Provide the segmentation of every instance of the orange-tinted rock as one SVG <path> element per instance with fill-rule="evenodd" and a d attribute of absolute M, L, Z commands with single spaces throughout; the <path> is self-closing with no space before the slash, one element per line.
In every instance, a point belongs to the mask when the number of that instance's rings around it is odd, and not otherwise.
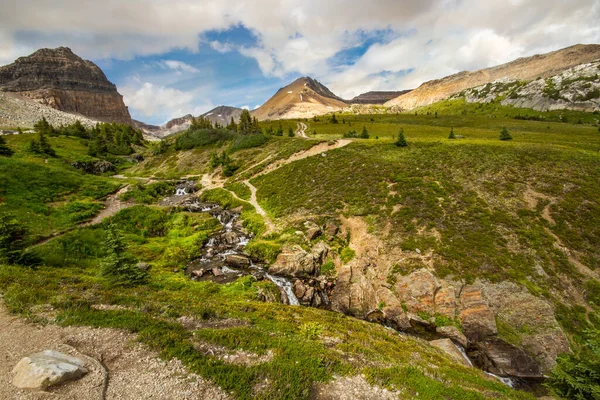
<path fill-rule="evenodd" d="M 435 312 L 450 318 L 456 318 L 456 308 L 457 306 L 456 301 L 455 292 L 454 288 L 450 286 L 446 286 L 438 290 L 435 296 Z"/>
<path fill-rule="evenodd" d="M 441 287 L 440 282 L 432 273 L 425 269 L 421 269 L 404 276 L 398 276 L 395 288 L 398 298 L 406 303 L 406 305 L 411 312 L 416 312 L 421 311 L 433 314 L 435 310 L 434 303 L 436 293 Z"/>
<path fill-rule="evenodd" d="M 489 336 L 496 335 L 498 331 L 497 330 L 494 314 L 482 296 L 481 290 L 477 286 L 467 285 L 462 289 L 460 298 L 461 302 L 459 318 L 461 322 L 466 337 L 471 341 L 475 342 L 480 341 Z"/>

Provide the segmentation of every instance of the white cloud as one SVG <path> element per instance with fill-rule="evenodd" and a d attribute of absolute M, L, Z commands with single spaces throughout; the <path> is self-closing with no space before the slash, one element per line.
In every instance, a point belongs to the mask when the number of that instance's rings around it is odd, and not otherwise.
<path fill-rule="evenodd" d="M 220 53 L 236 51 L 256 61 L 264 75 L 282 77 L 292 74 L 313 75 L 346 97 L 364 90 L 411 88 L 426 80 L 467 69 L 482 68 L 518 57 L 553 50 L 577 43 L 600 43 L 600 0 L 487 0 L 379 0 L 368 2 L 361 0 L 261 0 L 231 3 L 218 0 L 176 0 L 165 2 L 150 0 L 108 0 L 101 2 L 85 0 L 20 0 L 4 3 L 0 19 L 0 62 L 9 62 L 38 48 L 68 45 L 77 53 L 87 58 L 111 58 L 128 59 L 137 56 L 162 54 L 175 49 L 197 52 L 208 31 L 222 30 L 241 25 L 250 30 L 256 39 L 255 45 L 214 41 L 207 44 Z M 371 45 L 364 55 L 350 64 L 332 64 L 335 54 L 363 43 L 365 35 L 375 34 L 384 29 L 385 42 Z M 196 73 L 196 67 L 166 59 L 164 66 L 178 73 Z"/>
<path fill-rule="evenodd" d="M 239 108 L 248 110 L 251 108 L 247 105 L 245 105 Z"/>
<path fill-rule="evenodd" d="M 193 92 L 188 92 L 153 84 L 149 82 L 140 82 L 134 79 L 131 85 L 123 87 L 122 91 L 126 104 L 136 112 L 150 118 L 160 118 L 165 122 L 173 118 L 179 117 L 188 114 L 198 115 L 203 113 L 214 107 L 212 103 L 208 102 L 199 105 L 195 103 L 196 97 Z"/>
<path fill-rule="evenodd" d="M 160 60 L 160 65 L 170 69 L 173 70 L 186 72 L 191 73 L 198 73 L 201 71 L 193 66 L 181 61 L 171 60 L 162 60 L 161 62 Z"/>

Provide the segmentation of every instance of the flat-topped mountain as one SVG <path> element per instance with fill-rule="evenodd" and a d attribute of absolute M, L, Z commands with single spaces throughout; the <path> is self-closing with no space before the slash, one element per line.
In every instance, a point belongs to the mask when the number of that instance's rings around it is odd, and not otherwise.
<path fill-rule="evenodd" d="M 102 121 L 128 123 L 132 122 L 129 112 L 123 101 L 123 97 L 119 94 L 115 85 L 108 80 L 102 70 L 92 62 L 83 59 L 73 53 L 69 48 L 61 47 L 55 49 L 41 49 L 26 57 L 21 57 L 13 63 L 0 68 L 0 91 L 14 92 L 61 111 L 80 114 L 87 117 Z"/>
<path fill-rule="evenodd" d="M 551 77 L 580 64 L 588 63 L 600 58 L 600 45 L 577 45 L 545 54 L 518 59 L 505 64 L 472 72 L 462 72 L 440 79 L 426 82 L 414 90 L 389 101 L 385 105 L 390 107 L 394 106 L 406 110 L 428 105 L 447 98 L 464 90 L 507 78 L 515 80 L 531 81 L 540 78 L 546 78 Z"/>
<path fill-rule="evenodd" d="M 372 91 L 365 93 L 359 95 L 348 101 L 349 103 L 354 104 L 383 104 L 393 99 L 398 97 L 411 91 L 412 90 L 404 90 L 400 91 Z"/>
<path fill-rule="evenodd" d="M 348 105 L 345 101 L 333 93 L 325 86 L 319 82 L 309 77 L 303 77 L 298 79 L 289 85 L 278 90 L 278 92 L 260 107 L 252 112 L 253 116 L 260 120 L 275 119 L 300 118 L 308 118 L 334 111 L 339 111 Z"/>

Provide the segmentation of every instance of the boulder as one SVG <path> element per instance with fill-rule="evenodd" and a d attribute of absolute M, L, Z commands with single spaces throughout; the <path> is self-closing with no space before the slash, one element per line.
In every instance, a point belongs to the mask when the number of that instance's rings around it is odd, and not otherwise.
<path fill-rule="evenodd" d="M 318 237 L 322 234 L 321 228 L 315 223 L 311 221 L 308 221 L 304 223 L 304 225 L 307 229 L 306 234 L 306 238 L 310 241 L 317 238 Z"/>
<path fill-rule="evenodd" d="M 12 382 L 14 386 L 24 389 L 42 389 L 71 380 L 78 379 L 85 375 L 88 371 L 83 360 L 52 350 L 47 350 L 24 358 L 19 361 L 12 371 L 14 375 Z"/>
<path fill-rule="evenodd" d="M 468 344 L 468 341 L 466 337 L 457 327 L 453 326 L 445 326 L 441 327 L 436 327 L 436 331 L 439 335 L 452 340 L 456 343 L 460 345 L 464 348 L 467 348 Z"/>
<path fill-rule="evenodd" d="M 336 224 L 330 221 L 329 223 L 328 221 L 325 227 L 325 232 L 327 236 L 330 240 L 339 232 L 339 226 Z"/>
<path fill-rule="evenodd" d="M 98 161 L 77 161 L 70 164 L 75 168 L 80 169 L 90 174 L 100 175 L 107 172 L 115 172 L 116 168 L 113 164 L 107 161 L 102 160 Z"/>
<path fill-rule="evenodd" d="M 478 343 L 477 347 L 483 358 L 483 369 L 500 376 L 511 376 L 523 378 L 542 378 L 543 375 L 537 362 L 534 360 L 524 351 L 496 337 L 491 337 Z"/>
<path fill-rule="evenodd" d="M 251 264 L 251 262 L 249 256 L 242 254 L 231 254 L 226 256 L 225 260 L 227 264 L 228 265 L 232 267 L 239 268 L 248 268 Z"/>
<path fill-rule="evenodd" d="M 285 248 L 278 256 L 274 264 L 269 269 L 269 273 L 279 275 L 284 275 L 297 277 L 308 276 L 313 276 L 318 274 L 320 268 L 328 254 L 328 248 L 322 241 L 314 246 L 310 253 L 297 246 Z"/>
<path fill-rule="evenodd" d="M 434 301 L 435 305 L 435 312 L 450 318 L 455 318 L 456 310 L 457 306 L 456 301 L 455 291 L 454 287 L 450 286 L 446 286 L 441 288 L 436 292 Z"/>
<path fill-rule="evenodd" d="M 428 342 L 432 345 L 440 349 L 450 356 L 453 360 L 467 367 L 472 367 L 471 362 L 465 356 L 450 339 L 438 339 L 440 340 L 435 340 Z"/>

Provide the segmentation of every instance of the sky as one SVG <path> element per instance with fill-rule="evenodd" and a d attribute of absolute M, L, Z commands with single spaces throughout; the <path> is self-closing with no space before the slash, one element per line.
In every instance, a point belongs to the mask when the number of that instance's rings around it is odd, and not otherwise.
<path fill-rule="evenodd" d="M 426 81 L 462 71 L 479 69 L 510 61 L 516 58 L 556 50 L 579 43 L 600 43 L 600 0 L 258 0 L 252 1 L 191 0 L 0 0 L 0 65 L 7 64 L 40 48 L 66 46 L 82 57 L 98 64 L 124 97 L 134 119 L 157 125 L 188 113 L 198 115 L 222 104 L 255 109 L 281 88 L 301 76 L 310 76 L 322 82 L 338 95 L 348 99 L 370 90 L 400 90 L 414 88 Z"/>

